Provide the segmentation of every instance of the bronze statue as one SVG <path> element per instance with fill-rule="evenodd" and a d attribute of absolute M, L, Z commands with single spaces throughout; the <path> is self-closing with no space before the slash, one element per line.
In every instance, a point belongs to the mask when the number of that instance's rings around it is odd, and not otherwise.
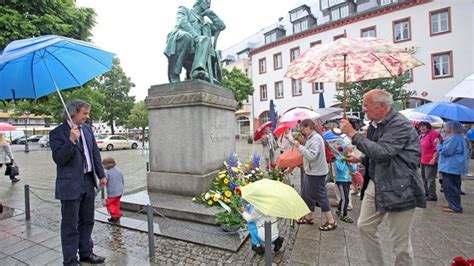
<path fill-rule="evenodd" d="M 216 81 L 220 82 L 222 79 L 219 55 L 216 49 L 216 44 L 219 33 L 225 29 L 225 24 L 210 8 L 211 0 L 197 0 L 191 9 L 181 6 L 178 9 L 175 28 L 168 34 L 166 47 L 164 53 L 168 59 L 168 77 L 170 83 L 180 81 L 180 74 L 183 67 L 186 69 L 186 77 L 189 79 L 196 79 L 207 80 L 213 83 Z"/>

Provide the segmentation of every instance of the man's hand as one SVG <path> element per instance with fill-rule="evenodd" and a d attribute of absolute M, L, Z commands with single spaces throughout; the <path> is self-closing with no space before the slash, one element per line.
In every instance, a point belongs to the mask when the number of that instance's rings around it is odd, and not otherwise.
<path fill-rule="evenodd" d="M 361 157 L 357 157 L 352 155 L 349 155 L 349 156 L 345 158 L 346 163 L 360 163 L 362 162 L 362 158 Z"/>
<path fill-rule="evenodd" d="M 100 185 L 101 187 L 105 187 L 107 183 L 107 179 L 105 177 L 101 177 L 103 178 L 100 178 Z"/>
<path fill-rule="evenodd" d="M 80 130 L 75 126 L 70 130 L 70 134 L 69 138 L 71 142 L 76 143 L 77 141 L 80 137 Z"/>
<path fill-rule="evenodd" d="M 348 136 L 352 138 L 357 132 L 352 126 L 348 119 L 342 119 L 340 123 L 341 131 Z"/>

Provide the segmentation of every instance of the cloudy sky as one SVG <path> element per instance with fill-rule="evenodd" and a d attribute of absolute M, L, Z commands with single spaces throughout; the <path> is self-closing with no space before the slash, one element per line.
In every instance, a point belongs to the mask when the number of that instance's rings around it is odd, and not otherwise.
<path fill-rule="evenodd" d="M 97 14 L 97 24 L 93 30 L 93 43 L 109 51 L 116 53 L 120 59 L 123 69 L 136 85 L 130 93 L 136 96 L 136 100 L 143 100 L 146 96 L 150 85 L 167 83 L 167 61 L 163 53 L 168 32 L 174 27 L 176 14 L 178 6 L 192 7 L 195 0 L 76 0 L 76 6 L 93 8 Z M 300 0 L 292 0 L 278 1 L 272 0 L 213 0 L 211 8 L 225 23 L 228 28 L 219 35 L 218 49 L 225 49 L 265 27 L 277 21 L 279 17 L 285 16 L 289 10 L 297 6 Z"/>

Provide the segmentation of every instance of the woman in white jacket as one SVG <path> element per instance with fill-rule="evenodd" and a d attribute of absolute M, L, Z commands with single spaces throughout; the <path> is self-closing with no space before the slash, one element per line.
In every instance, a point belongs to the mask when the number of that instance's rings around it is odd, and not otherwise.
<path fill-rule="evenodd" d="M 4 134 L 0 132 L 0 169 L 4 164 L 8 166 L 14 164 L 14 158 L 9 144 L 4 138 Z M 10 175 L 10 180 L 14 183 L 15 183 L 21 180 L 17 178 L 15 178 L 15 175 Z"/>

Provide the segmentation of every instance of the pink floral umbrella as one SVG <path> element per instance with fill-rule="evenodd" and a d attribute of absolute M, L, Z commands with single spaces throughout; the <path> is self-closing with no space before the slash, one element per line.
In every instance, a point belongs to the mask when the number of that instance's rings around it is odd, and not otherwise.
<path fill-rule="evenodd" d="M 424 64 L 402 48 L 382 39 L 372 38 L 360 38 L 352 39 L 342 38 L 333 42 L 315 46 L 307 50 L 289 65 L 286 75 L 287 78 L 298 79 L 309 83 L 318 82 L 343 82 L 344 92 L 343 110 L 345 108 L 345 98 L 346 91 L 345 87 L 347 82 L 355 82 L 366 80 L 391 77 L 395 77 L 403 72 Z"/>
<path fill-rule="evenodd" d="M 288 111 L 283 114 L 280 120 L 280 122 L 292 122 L 294 123 L 293 127 L 298 121 L 302 121 L 306 119 L 315 119 L 321 116 L 320 115 L 320 114 L 308 109 L 298 107 Z"/>

